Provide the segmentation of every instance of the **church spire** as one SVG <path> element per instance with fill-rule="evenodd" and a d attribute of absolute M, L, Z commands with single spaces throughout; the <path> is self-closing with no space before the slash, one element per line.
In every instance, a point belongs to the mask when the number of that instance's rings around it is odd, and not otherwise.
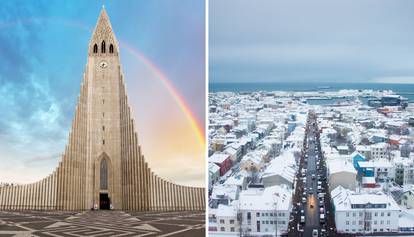
<path fill-rule="evenodd" d="M 114 33 L 108 16 L 103 4 L 100 14 L 90 41 L 89 48 L 89 55 L 100 53 L 98 54 L 103 54 L 108 53 L 117 55 L 119 51 L 118 50 L 118 44 Z"/>

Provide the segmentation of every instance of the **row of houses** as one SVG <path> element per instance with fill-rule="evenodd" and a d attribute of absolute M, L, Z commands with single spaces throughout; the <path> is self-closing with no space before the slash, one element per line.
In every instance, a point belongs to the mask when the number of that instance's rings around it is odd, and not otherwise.
<path fill-rule="evenodd" d="M 210 95 L 211 100 L 218 101 L 214 106 L 214 115 L 210 116 L 210 123 L 214 125 L 209 132 L 210 141 L 209 148 L 209 184 L 210 188 L 209 205 L 209 234 L 239 235 L 244 233 L 250 235 L 270 235 L 287 233 L 290 214 L 293 208 L 292 197 L 296 182 L 295 175 L 298 169 L 298 162 L 303 143 L 307 113 L 304 106 L 299 102 L 293 102 L 289 100 L 276 101 L 273 96 L 253 93 L 249 95 L 230 94 L 226 93 L 218 95 Z M 233 143 L 238 148 L 247 145 L 237 158 L 230 156 L 228 149 Z M 216 124 L 222 124 L 224 120 L 228 121 L 225 128 Z"/>
<path fill-rule="evenodd" d="M 318 114 L 318 123 L 320 131 L 321 150 L 327 165 L 327 171 L 328 183 L 337 232 L 345 233 L 414 232 L 414 213 L 410 210 L 414 207 L 413 174 L 414 156 L 412 152 L 413 146 L 413 129 L 407 126 L 409 115 L 414 111 L 402 111 L 398 109 L 389 109 L 396 112 L 380 113 L 377 109 L 367 108 L 364 104 L 333 108 L 328 106 L 315 108 Z"/>

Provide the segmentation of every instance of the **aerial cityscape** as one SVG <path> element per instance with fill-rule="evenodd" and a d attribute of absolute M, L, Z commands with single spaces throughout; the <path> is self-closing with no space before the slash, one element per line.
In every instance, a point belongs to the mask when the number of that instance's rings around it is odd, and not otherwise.
<path fill-rule="evenodd" d="M 304 92 L 296 91 L 214 92 L 209 94 L 209 188 L 209 232 L 211 236 L 227 236 L 232 233 L 236 236 L 314 236 L 348 236 L 343 234 L 413 233 L 414 226 L 414 155 L 411 151 L 414 137 L 414 105 L 405 98 L 390 91 L 360 90 L 327 90 L 332 88 L 323 87 Z"/>
<path fill-rule="evenodd" d="M 208 143 L 208 201 L 207 208 L 209 236 L 267 236 L 315 237 L 320 236 L 414 236 L 414 63 L 413 32 L 412 28 L 414 4 L 409 1 L 360 1 L 356 0 L 340 1 L 319 0 L 311 1 L 289 1 L 267 0 L 256 2 L 232 0 L 209 0 L 209 32 Z"/>

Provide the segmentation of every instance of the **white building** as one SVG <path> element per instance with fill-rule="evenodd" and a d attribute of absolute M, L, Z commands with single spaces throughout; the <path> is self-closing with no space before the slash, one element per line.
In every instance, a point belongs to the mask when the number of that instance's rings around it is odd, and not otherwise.
<path fill-rule="evenodd" d="M 292 188 L 293 186 L 297 169 L 296 163 L 293 151 L 287 150 L 277 157 L 270 161 L 270 165 L 264 170 L 262 177 L 262 182 L 266 188 L 275 185 L 280 185 L 284 184 Z"/>
<path fill-rule="evenodd" d="M 329 189 L 330 191 L 334 189 L 339 186 L 340 186 L 344 187 L 348 189 L 354 190 L 356 189 L 357 179 L 356 181 L 357 172 L 350 161 L 344 160 L 335 159 L 331 160 L 327 160 L 326 162 L 327 166 L 327 176 L 329 180 L 328 182 L 329 184 Z"/>
<path fill-rule="evenodd" d="M 208 165 L 209 177 L 209 187 L 210 187 L 220 179 L 220 167 L 214 163 L 210 163 L 209 161 Z"/>
<path fill-rule="evenodd" d="M 356 194 L 352 191 L 339 186 L 331 191 L 332 202 L 335 212 L 334 214 L 337 231 L 341 233 L 361 233 L 365 231 L 366 233 L 381 232 L 394 232 L 398 231 L 399 217 L 400 209 L 398 205 L 391 196 L 388 196 L 382 193 L 374 194 Z"/>
<path fill-rule="evenodd" d="M 414 184 L 414 163 L 413 159 L 402 157 L 395 157 L 392 162 L 395 168 L 395 182 L 399 184 L 400 185 Z"/>
<path fill-rule="evenodd" d="M 239 189 L 237 186 L 233 185 L 226 185 L 223 184 L 219 185 L 214 185 L 209 206 L 213 208 L 217 208 L 219 204 L 230 205 L 231 202 L 238 199 L 239 197 Z"/>
<path fill-rule="evenodd" d="M 414 186 L 410 186 L 404 189 L 400 198 L 400 205 L 408 209 L 413 209 L 414 207 Z"/>
<path fill-rule="evenodd" d="M 215 216 L 216 221 L 208 225 L 212 226 L 216 225 L 217 227 L 209 231 L 217 231 L 223 233 L 229 232 L 232 233 L 239 232 L 240 228 L 240 222 L 239 222 L 237 217 L 238 207 L 238 201 L 234 201 L 231 205 L 219 205 L 216 211 L 215 212 Z"/>
<path fill-rule="evenodd" d="M 386 143 L 377 143 L 370 146 L 371 148 L 371 158 L 374 159 L 381 159 L 388 158 L 388 144 Z"/>
<path fill-rule="evenodd" d="M 292 192 L 290 188 L 285 185 L 281 186 L 274 186 L 263 189 L 264 188 L 257 188 L 245 190 L 240 193 L 240 203 L 241 223 L 242 231 L 251 235 L 274 235 L 276 231 L 280 234 L 287 233 L 290 213 L 292 209 Z"/>
<path fill-rule="evenodd" d="M 390 161 L 384 158 L 380 159 L 373 159 L 368 162 L 373 162 L 374 171 L 374 175 L 376 178 L 378 182 L 380 182 L 393 181 L 395 177 L 395 168 Z"/>
<path fill-rule="evenodd" d="M 367 158 L 367 160 L 371 159 L 371 150 L 370 146 L 361 145 L 357 145 L 356 147 L 356 151 L 362 155 Z"/>

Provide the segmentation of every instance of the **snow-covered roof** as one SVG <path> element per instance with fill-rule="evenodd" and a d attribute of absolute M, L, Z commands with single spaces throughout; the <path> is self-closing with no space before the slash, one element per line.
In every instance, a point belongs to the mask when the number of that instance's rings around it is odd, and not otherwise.
<path fill-rule="evenodd" d="M 214 153 L 213 155 L 208 158 L 209 162 L 217 163 L 220 164 L 224 162 L 229 156 L 229 154 L 219 153 Z"/>
<path fill-rule="evenodd" d="M 371 148 L 378 149 L 383 149 L 387 148 L 388 144 L 383 142 L 379 142 L 381 143 L 372 144 L 371 147 Z"/>
<path fill-rule="evenodd" d="M 282 154 L 270 161 L 270 165 L 266 168 L 262 176 L 262 178 L 268 177 L 276 174 L 281 176 L 290 181 L 291 182 L 293 182 L 296 171 L 296 163 L 294 155 L 292 150 L 287 150 L 282 153 Z"/>
<path fill-rule="evenodd" d="M 376 182 L 375 177 L 364 177 L 366 176 L 362 177 L 362 183 L 365 184 L 375 184 Z"/>
<path fill-rule="evenodd" d="M 211 197 L 213 199 L 220 199 L 224 197 L 232 200 L 236 200 L 238 195 L 238 187 L 233 185 L 230 185 L 223 184 L 219 185 L 215 185 L 213 188 L 213 191 Z"/>
<path fill-rule="evenodd" d="M 239 201 L 233 201 L 231 205 L 227 205 L 219 204 L 218 207 L 215 212 L 216 212 L 216 216 L 217 218 L 224 217 L 236 217 L 237 215 L 237 202 Z"/>
<path fill-rule="evenodd" d="M 248 172 L 243 169 L 238 173 L 239 174 L 233 175 L 228 178 L 227 179 L 224 184 L 227 185 L 243 186 L 248 175 L 247 173 Z"/>
<path fill-rule="evenodd" d="M 240 194 L 240 210 L 268 210 L 289 211 L 291 208 L 291 203 L 292 191 L 285 185 L 277 186 L 266 187 L 265 189 L 261 188 L 252 188 L 247 190 L 243 190 Z"/>
<path fill-rule="evenodd" d="M 356 148 L 357 151 L 362 151 L 360 152 L 364 151 L 366 152 L 370 151 L 370 147 L 369 146 L 361 145 L 357 145 Z"/>
<path fill-rule="evenodd" d="M 383 158 L 381 159 L 370 160 L 369 162 L 373 164 L 374 167 L 379 168 L 392 168 L 393 166 L 391 162 L 388 160 Z"/>
<path fill-rule="evenodd" d="M 337 173 L 343 172 L 347 172 L 351 173 L 356 174 L 357 172 L 354 167 L 352 163 L 346 160 L 334 159 L 330 159 L 332 160 L 326 160 L 327 166 L 327 170 L 328 168 L 329 172 L 331 175 Z"/>
<path fill-rule="evenodd" d="M 224 151 L 224 153 L 231 155 L 236 155 L 237 154 L 237 150 L 235 148 L 231 147 L 227 147 Z"/>
<path fill-rule="evenodd" d="M 375 194 L 369 193 L 357 194 L 350 190 L 342 187 L 343 186 L 339 186 L 331 191 L 331 195 L 333 202 L 336 211 L 344 211 L 353 210 L 352 205 L 357 204 L 385 204 L 385 208 L 376 207 L 372 205 L 370 209 L 391 210 L 400 210 L 398 205 L 392 197 L 380 192 Z"/>
<path fill-rule="evenodd" d="M 336 149 L 341 150 L 347 150 L 350 148 L 346 145 L 340 145 L 336 147 L 338 148 Z"/>
<path fill-rule="evenodd" d="M 214 173 L 219 172 L 220 167 L 214 163 L 209 162 L 208 166 L 209 172 Z"/>

